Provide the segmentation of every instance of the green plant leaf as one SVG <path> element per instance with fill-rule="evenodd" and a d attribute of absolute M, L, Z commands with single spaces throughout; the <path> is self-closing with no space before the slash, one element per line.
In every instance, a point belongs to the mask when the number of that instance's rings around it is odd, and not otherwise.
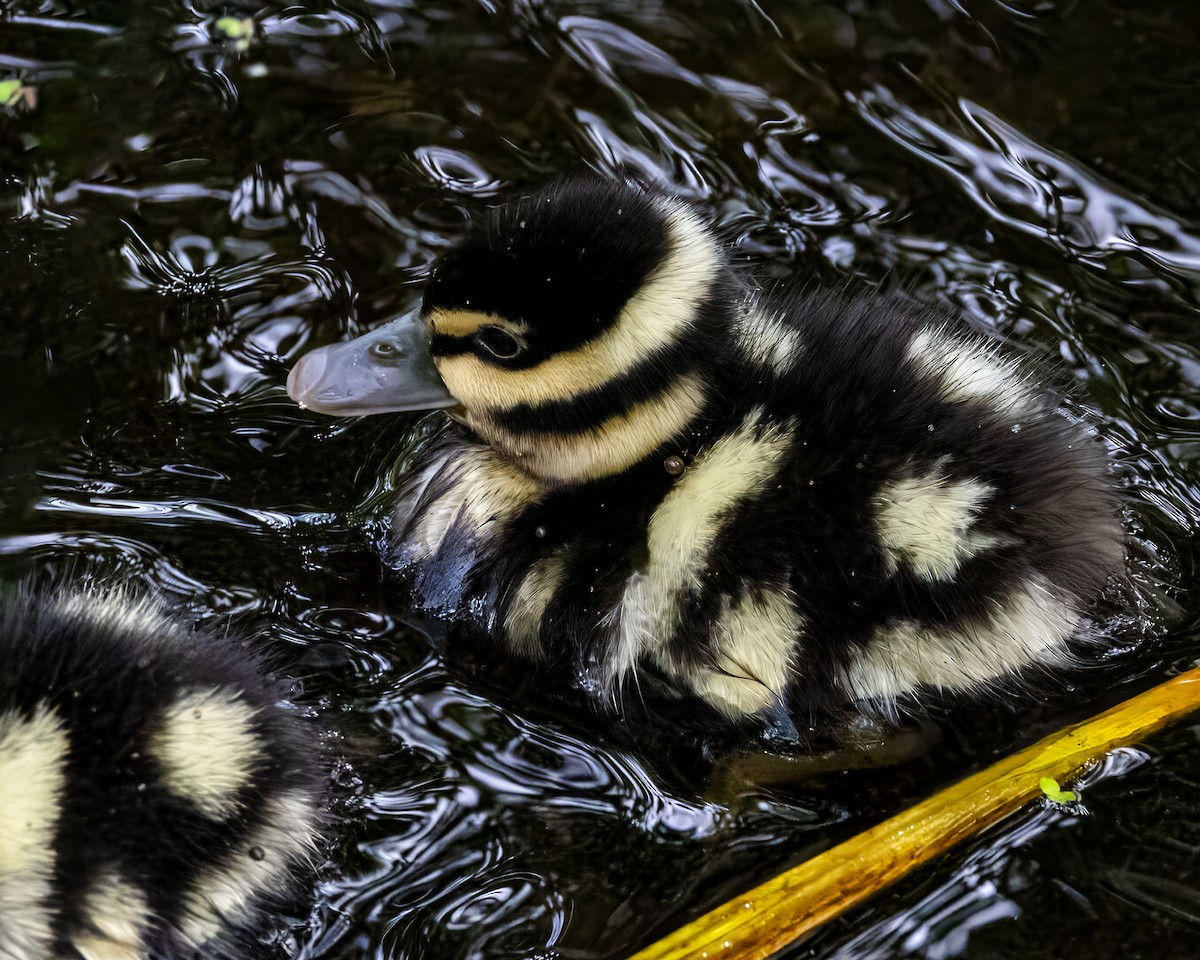
<path fill-rule="evenodd" d="M 215 26 L 230 39 L 239 40 L 249 39 L 254 33 L 254 21 L 249 18 L 240 18 L 229 16 L 223 16 L 216 21 Z"/>
<path fill-rule="evenodd" d="M 1064 804 L 1074 802 L 1078 800 L 1078 794 L 1073 791 L 1068 791 L 1062 790 L 1056 779 L 1048 777 L 1042 777 L 1039 781 L 1040 787 L 1045 796 L 1055 803 Z"/>
<path fill-rule="evenodd" d="M 16 103 L 21 94 L 23 86 L 21 81 L 16 79 L 11 79 L 0 81 L 0 105 L 7 106 L 11 106 Z"/>

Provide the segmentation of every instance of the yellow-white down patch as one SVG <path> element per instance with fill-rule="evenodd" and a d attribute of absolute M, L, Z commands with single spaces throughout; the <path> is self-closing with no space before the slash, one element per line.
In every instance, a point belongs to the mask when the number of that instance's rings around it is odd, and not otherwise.
<path fill-rule="evenodd" d="M 523 320 L 506 318 L 469 309 L 436 309 L 426 318 L 426 322 L 432 333 L 464 337 L 473 336 L 482 326 L 491 325 L 497 326 L 518 339 L 525 337 L 530 331 L 530 325 Z"/>
<path fill-rule="evenodd" d="M 912 339 L 907 352 L 908 359 L 938 383 L 941 399 L 950 402 L 981 401 L 1002 415 L 1019 416 L 1036 410 L 1040 405 L 1039 395 L 1025 375 L 996 349 L 974 342 L 967 343 L 943 329 L 925 329 Z"/>
<path fill-rule="evenodd" d="M 164 783 L 172 792 L 191 800 L 198 810 L 209 817 L 225 819 L 239 810 L 238 793 L 247 785 L 262 754 L 262 743 L 253 730 L 257 710 L 239 699 L 237 694 L 215 688 L 188 693 L 166 709 L 150 743 L 150 751 L 162 766 Z"/>
<path fill-rule="evenodd" d="M 115 874 L 103 876 L 93 883 L 86 896 L 85 915 L 90 928 L 71 937 L 73 946 L 85 960 L 143 960 L 143 938 L 150 917 L 147 902 L 142 891 Z"/>
<path fill-rule="evenodd" d="M 664 201 L 669 247 L 663 262 L 626 304 L 615 323 L 602 334 L 576 349 L 553 355 L 530 369 L 507 369 L 488 364 L 469 353 L 437 358 L 437 367 L 449 391 L 471 413 L 511 409 L 515 406 L 573 399 L 582 392 L 602 386 L 633 367 L 658 348 L 686 337 L 698 300 L 702 300 L 719 268 L 719 248 L 708 230 L 683 207 Z M 472 323 L 460 314 L 434 311 L 425 319 L 433 329 L 462 329 Z M 473 325 L 491 321 L 484 314 Z"/>
<path fill-rule="evenodd" d="M 690 591 L 699 590 L 713 542 L 730 511 L 770 479 L 787 449 L 788 424 L 760 429 L 761 411 L 755 411 L 737 430 L 720 438 L 699 455 L 655 510 L 647 529 L 648 558 L 644 569 L 631 576 L 625 587 L 618 612 L 617 643 L 612 679 L 619 681 L 643 655 L 658 653 L 680 625 L 680 601 Z"/>
<path fill-rule="evenodd" d="M 696 694 L 721 711 L 734 718 L 764 710 L 781 697 L 789 679 L 803 623 L 790 596 L 783 591 L 765 590 L 758 594 L 744 597 L 736 605 L 726 601 L 712 633 L 716 660 L 715 669 L 703 669 L 689 678 Z"/>
<path fill-rule="evenodd" d="M 259 896 L 283 891 L 293 866 L 311 862 L 317 852 L 315 815 L 311 803 L 300 795 L 286 794 L 265 800 L 261 812 L 263 822 L 244 843 L 220 861 L 207 869 L 197 878 L 186 900 L 180 925 L 182 934 L 196 947 L 217 936 L 230 922 L 236 923 L 248 918 Z"/>
<path fill-rule="evenodd" d="M 16 960 L 41 960 L 52 955 L 51 915 L 47 903 L 55 867 L 54 842 L 64 786 L 68 739 L 58 718 L 48 706 L 40 706 L 26 718 L 14 711 L 0 714 L 0 957 Z"/>
<path fill-rule="evenodd" d="M 804 347 L 803 337 L 799 331 L 785 322 L 780 315 L 768 313 L 755 309 L 749 309 L 738 321 L 735 330 L 738 345 L 751 362 L 783 376 L 791 372 Z"/>
<path fill-rule="evenodd" d="M 508 642 L 518 652 L 526 656 L 535 658 L 541 656 L 540 635 L 543 618 L 548 607 L 565 575 L 567 562 L 567 553 L 565 549 L 559 550 L 535 562 L 524 577 L 506 615 L 505 625 Z"/>
<path fill-rule="evenodd" d="M 1042 579 L 1031 579 L 1000 603 L 985 621 L 955 627 L 933 628 L 906 622 L 880 630 L 870 643 L 849 665 L 842 685 L 854 699 L 896 698 L 923 685 L 942 690 L 970 691 L 1034 663 L 1049 664 L 1068 658 L 1066 642 L 1078 624 L 1078 614 L 1058 599 Z"/>
<path fill-rule="evenodd" d="M 993 491 L 991 487 L 973 479 L 950 481 L 936 467 L 931 473 L 899 481 L 884 488 L 875 499 L 876 529 L 885 558 L 892 571 L 904 564 L 917 575 L 930 581 L 951 579 L 964 561 L 1001 543 L 998 538 L 973 528 L 976 518 Z"/>
<path fill-rule="evenodd" d="M 62 616 L 91 622 L 122 634 L 151 638 L 158 643 L 170 630 L 178 629 L 156 602 L 120 589 L 105 590 L 74 590 L 65 592 L 55 601 Z"/>
<path fill-rule="evenodd" d="M 436 553 L 449 530 L 460 520 L 477 536 L 486 536 L 490 529 L 495 530 L 539 498 L 541 490 L 532 478 L 508 462 L 492 448 L 478 444 L 467 444 L 458 448 L 438 465 L 447 475 L 448 489 L 415 518 L 410 530 L 404 536 L 410 559 L 419 560 Z"/>
<path fill-rule="evenodd" d="M 619 473 L 641 460 L 672 438 L 680 435 L 702 410 L 706 399 L 706 391 L 699 377 L 683 376 L 661 394 L 634 405 L 626 412 L 610 418 L 592 430 L 577 434 L 544 433 L 516 435 L 497 430 L 489 421 L 479 421 L 468 415 L 468 424 L 511 455 L 524 471 L 552 483 L 585 481 Z"/>

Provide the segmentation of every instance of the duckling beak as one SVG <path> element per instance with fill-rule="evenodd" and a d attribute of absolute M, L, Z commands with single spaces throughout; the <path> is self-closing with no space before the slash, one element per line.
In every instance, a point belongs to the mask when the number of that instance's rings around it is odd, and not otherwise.
<path fill-rule="evenodd" d="M 319 348 L 301 357 L 287 377 L 288 395 L 302 407 L 333 416 L 352 416 L 443 408 L 456 405 L 458 401 L 449 393 L 436 369 L 430 352 L 427 332 L 419 319 L 409 317 L 390 322 L 356 339 Z"/>

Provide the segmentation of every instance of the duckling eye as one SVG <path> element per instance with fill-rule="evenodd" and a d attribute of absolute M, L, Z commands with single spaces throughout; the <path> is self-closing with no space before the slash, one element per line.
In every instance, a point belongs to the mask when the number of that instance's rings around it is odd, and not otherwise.
<path fill-rule="evenodd" d="M 484 326 L 476 333 L 475 342 L 481 346 L 496 358 L 504 360 L 515 358 L 521 352 L 522 344 L 514 337 L 496 326 Z"/>
<path fill-rule="evenodd" d="M 403 352 L 397 344 L 386 340 L 382 340 L 371 344 L 368 348 L 368 352 L 377 359 L 384 361 L 389 361 L 398 360 L 403 358 Z"/>

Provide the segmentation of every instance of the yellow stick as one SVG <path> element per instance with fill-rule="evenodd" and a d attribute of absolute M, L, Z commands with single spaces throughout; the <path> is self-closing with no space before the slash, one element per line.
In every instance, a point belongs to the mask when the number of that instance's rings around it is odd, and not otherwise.
<path fill-rule="evenodd" d="M 974 775 L 730 901 L 638 953 L 630 960 L 763 960 L 903 876 L 907 872 L 1004 817 L 1041 794 L 1040 778 L 1068 779 L 1115 747 L 1128 745 L 1200 707 L 1200 668 L 1194 668 L 1089 720 L 1056 733 Z"/>

